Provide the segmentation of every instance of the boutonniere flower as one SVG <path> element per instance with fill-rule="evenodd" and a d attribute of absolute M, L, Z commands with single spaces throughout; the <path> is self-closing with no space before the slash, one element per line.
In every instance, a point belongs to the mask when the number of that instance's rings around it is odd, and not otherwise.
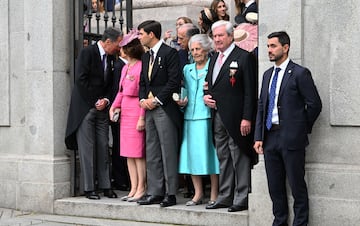
<path fill-rule="evenodd" d="M 236 61 L 232 61 L 230 65 L 230 69 L 229 74 L 230 78 L 230 82 L 232 86 L 232 88 L 235 84 L 236 80 L 235 75 L 237 71 L 238 67 L 238 65 Z"/>

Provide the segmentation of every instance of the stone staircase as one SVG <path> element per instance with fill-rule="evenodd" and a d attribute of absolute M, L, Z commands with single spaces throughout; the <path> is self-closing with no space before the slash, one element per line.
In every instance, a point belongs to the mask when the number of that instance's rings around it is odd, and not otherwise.
<path fill-rule="evenodd" d="M 178 204 L 172 207 L 162 208 L 158 205 L 140 206 L 135 203 L 126 202 L 119 199 L 111 199 L 103 197 L 99 200 L 91 200 L 87 199 L 83 196 L 79 197 L 73 197 L 56 200 L 54 206 L 54 213 L 59 215 L 113 219 L 126 220 L 164 224 L 183 225 L 231 225 L 248 226 L 248 211 L 244 211 L 232 213 L 227 212 L 227 209 L 207 210 L 205 208 L 205 204 L 189 207 L 184 205 L 188 199 L 184 199 L 180 193 L 177 197 Z M 119 197 L 126 195 L 126 192 L 116 191 Z"/>

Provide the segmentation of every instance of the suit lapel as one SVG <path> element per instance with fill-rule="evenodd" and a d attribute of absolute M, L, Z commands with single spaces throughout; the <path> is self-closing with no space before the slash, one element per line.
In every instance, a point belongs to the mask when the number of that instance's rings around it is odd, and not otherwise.
<path fill-rule="evenodd" d="M 218 75 L 214 84 L 215 85 L 222 79 L 228 77 L 229 73 L 230 62 L 232 61 L 236 61 L 237 57 L 236 50 L 235 52 L 236 47 L 235 47 L 226 59 L 221 68 L 220 67 L 219 75 Z"/>
<path fill-rule="evenodd" d="M 159 66 L 161 62 L 161 56 L 159 55 L 160 51 L 159 51 L 154 60 L 153 66 L 151 74 L 151 80 L 153 80 L 156 75 L 159 68 Z"/>
<path fill-rule="evenodd" d="M 217 58 L 219 54 L 217 51 L 211 58 L 210 61 L 208 70 L 208 74 L 207 78 L 208 86 L 211 88 L 213 85 L 212 81 L 213 79 L 213 74 L 214 68 Z"/>
<path fill-rule="evenodd" d="M 281 98 L 281 97 L 284 92 L 284 90 L 288 82 L 290 77 L 291 77 L 294 65 L 292 61 L 289 61 L 289 63 L 287 67 L 284 72 L 283 78 L 281 84 L 279 92 L 279 96 L 278 99 Z"/>
<path fill-rule="evenodd" d="M 271 70 L 269 70 L 267 74 L 264 78 L 264 86 L 263 86 L 265 90 L 263 90 L 265 94 L 264 97 L 264 103 L 267 103 L 269 92 L 269 86 L 271 78 L 272 72 L 273 74 L 273 69 Z"/>
<path fill-rule="evenodd" d="M 100 56 L 100 51 L 97 45 L 98 44 L 94 44 L 92 45 L 94 56 L 95 57 L 98 59 L 98 63 L 97 67 L 101 70 L 98 71 L 101 71 L 100 75 L 100 77 L 101 75 L 104 80 L 105 83 L 105 73 L 103 69 L 101 55 Z"/>
<path fill-rule="evenodd" d="M 151 74 L 151 79 L 152 81 L 157 74 L 158 69 L 164 65 L 162 65 L 163 63 L 163 54 L 164 56 L 163 49 L 163 45 L 164 45 L 166 44 L 161 44 L 161 45 L 158 51 L 154 60 L 154 62 Z"/>
<path fill-rule="evenodd" d="M 150 55 L 148 50 L 144 55 L 142 61 L 143 59 L 143 66 L 142 66 L 144 70 L 145 73 L 143 73 L 147 76 L 145 76 L 145 80 L 150 82 L 149 79 L 148 73 L 150 61 Z"/>

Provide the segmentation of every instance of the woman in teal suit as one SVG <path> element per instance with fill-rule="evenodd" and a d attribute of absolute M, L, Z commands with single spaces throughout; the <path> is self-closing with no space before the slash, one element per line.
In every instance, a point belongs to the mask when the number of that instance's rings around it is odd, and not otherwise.
<path fill-rule="evenodd" d="M 210 109 L 203 103 L 203 87 L 208 69 L 209 61 L 209 52 L 212 48 L 212 40 L 205 34 L 199 34 L 191 37 L 189 41 L 189 48 L 194 59 L 195 63 L 186 65 L 183 70 L 184 78 L 184 86 L 187 91 L 187 97 L 178 101 L 178 103 L 184 110 L 184 125 L 183 136 L 180 153 L 179 169 L 179 173 L 191 175 L 195 190 L 194 198 L 186 203 L 187 206 L 197 205 L 202 203 L 203 197 L 202 175 L 210 175 L 211 183 L 211 194 L 210 201 L 216 200 L 218 192 L 218 185 L 219 163 L 213 142 L 212 132 L 211 117 Z"/>

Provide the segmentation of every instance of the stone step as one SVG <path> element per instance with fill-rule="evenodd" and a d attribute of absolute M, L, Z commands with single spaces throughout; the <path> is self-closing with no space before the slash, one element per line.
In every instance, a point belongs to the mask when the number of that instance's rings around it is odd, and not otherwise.
<path fill-rule="evenodd" d="M 114 219 L 147 222 L 167 224 L 186 225 L 231 225 L 248 226 L 248 211 L 244 211 L 232 213 L 227 212 L 227 208 L 212 210 L 206 210 L 205 208 L 206 204 L 194 206 L 185 206 L 185 202 L 189 200 L 182 197 L 181 193 L 177 197 L 177 205 L 169 207 L 162 208 L 158 205 L 139 206 L 138 204 L 124 201 L 121 201 L 119 198 L 115 199 L 110 199 L 106 197 L 103 197 L 99 200 L 91 200 L 87 199 L 83 196 L 77 197 L 72 197 L 56 200 L 54 206 L 54 213 L 60 215 Z M 128 193 L 121 191 L 116 191 L 119 197 L 126 195 Z"/>

